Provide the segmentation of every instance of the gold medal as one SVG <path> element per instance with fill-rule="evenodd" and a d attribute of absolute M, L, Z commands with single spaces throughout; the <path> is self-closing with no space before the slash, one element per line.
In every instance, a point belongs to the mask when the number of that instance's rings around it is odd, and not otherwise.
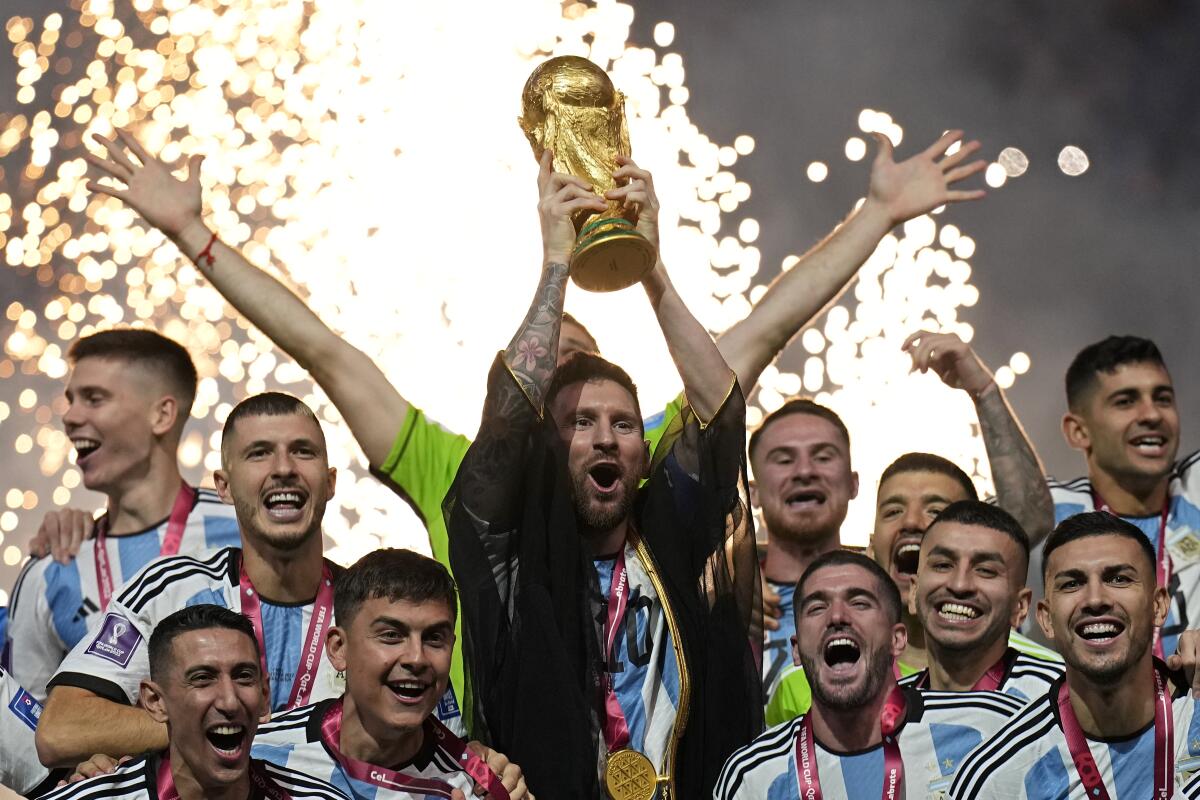
<path fill-rule="evenodd" d="M 653 800 L 657 785 L 657 772 L 652 763 L 646 756 L 634 750 L 626 748 L 609 754 L 603 778 L 607 795 L 611 800 Z"/>

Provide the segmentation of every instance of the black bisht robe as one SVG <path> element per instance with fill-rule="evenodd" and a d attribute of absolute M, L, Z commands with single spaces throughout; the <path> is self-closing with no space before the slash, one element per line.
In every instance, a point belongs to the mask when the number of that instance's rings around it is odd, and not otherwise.
<path fill-rule="evenodd" d="M 468 726 L 473 735 L 501 751 L 522 768 L 532 792 L 552 800 L 604 797 L 597 770 L 602 760 L 601 605 L 595 566 L 575 523 L 564 448 L 551 419 L 543 417 L 508 370 L 501 354 L 492 367 L 480 431 L 465 457 L 443 507 L 449 532 L 451 564 L 461 593 L 467 688 L 473 700 Z M 691 691 L 689 707 L 680 709 L 675 725 L 684 724 L 673 771 L 673 798 L 708 798 L 726 757 L 762 732 L 761 648 L 751 647 L 750 613 L 761 603 L 757 556 L 746 494 L 744 396 L 731 376 L 731 389 L 716 417 L 704 427 L 686 405 L 656 449 L 652 474 L 635 499 L 635 526 L 651 553 L 677 622 Z"/>

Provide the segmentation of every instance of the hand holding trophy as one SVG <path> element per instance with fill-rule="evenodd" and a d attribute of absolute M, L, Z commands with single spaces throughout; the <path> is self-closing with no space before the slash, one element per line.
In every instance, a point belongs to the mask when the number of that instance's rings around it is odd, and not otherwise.
<path fill-rule="evenodd" d="M 553 170 L 587 181 L 599 195 L 617 188 L 618 156 L 627 159 L 631 151 L 624 111 L 624 96 L 598 66 L 579 56 L 563 56 L 548 60 L 535 69 L 527 81 L 522 94 L 522 115 L 518 121 L 539 161 L 548 148 L 553 154 Z M 577 233 L 570 268 L 572 278 L 582 289 L 599 292 L 616 291 L 638 282 L 654 267 L 657 257 L 656 247 L 635 229 L 636 215 L 621 199 L 609 199 L 603 212 L 584 207 L 571 216 Z"/>

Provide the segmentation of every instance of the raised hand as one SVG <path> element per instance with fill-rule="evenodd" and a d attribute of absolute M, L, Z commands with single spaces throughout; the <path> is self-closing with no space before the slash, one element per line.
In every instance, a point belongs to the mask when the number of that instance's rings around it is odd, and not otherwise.
<path fill-rule="evenodd" d="M 615 188 L 606 192 L 604 196 L 608 200 L 621 202 L 625 209 L 632 212 L 638 232 L 657 248 L 659 244 L 658 222 L 659 204 L 654 188 L 652 175 L 649 171 L 639 168 L 632 159 L 622 156 L 617 156 L 618 168 L 613 174 L 619 185 Z"/>
<path fill-rule="evenodd" d="M 105 148 L 109 157 L 103 158 L 92 153 L 85 153 L 85 159 L 104 177 L 112 178 L 125 185 L 123 189 L 91 180 L 86 184 L 89 190 L 117 198 L 129 205 L 151 224 L 173 239 L 194 222 L 201 220 L 203 207 L 199 175 L 204 156 L 194 155 L 187 161 L 187 177 L 181 180 L 172 174 L 173 167 L 150 155 L 132 135 L 123 130 L 117 130 L 115 139 L 94 136 L 93 140 Z"/>
<path fill-rule="evenodd" d="M 585 209 L 600 212 L 606 210 L 606 205 L 587 182 L 579 178 L 552 170 L 553 153 L 548 148 L 542 155 L 538 177 L 539 201 L 538 207 L 543 239 L 545 263 L 569 264 L 574 247 L 576 234 L 572 216 L 575 212 Z"/>
<path fill-rule="evenodd" d="M 94 519 L 91 513 L 76 509 L 62 509 L 47 512 L 36 534 L 28 543 L 29 553 L 36 558 L 50 554 L 58 563 L 67 564 L 78 554 L 81 543 L 92 536 L 94 527 Z"/>
<path fill-rule="evenodd" d="M 932 369 L 947 386 L 965 391 L 974 398 L 978 398 L 994 384 L 994 378 L 972 349 L 955 334 L 919 331 L 910 335 L 901 347 L 912 357 L 913 369 L 924 373 Z"/>
<path fill-rule="evenodd" d="M 981 147 L 978 141 L 967 142 L 951 155 L 945 155 L 946 151 L 963 137 L 963 131 L 953 130 L 946 133 L 924 151 L 898 163 L 894 161 L 893 145 L 887 136 L 876 132 L 878 150 L 871 169 L 867 202 L 879 206 L 895 226 L 947 203 L 974 200 L 985 197 L 985 190 L 956 190 L 953 185 L 985 169 L 986 161 L 977 160 L 967 164 L 962 163 Z"/>
<path fill-rule="evenodd" d="M 534 800 L 525 783 L 523 773 L 519 766 L 512 762 L 503 754 L 477 741 L 472 741 L 467 744 L 468 749 L 480 758 L 484 760 L 490 770 L 500 778 L 510 800 Z M 484 786 L 477 784 L 472 795 L 476 797 L 491 797 L 486 791 Z"/>

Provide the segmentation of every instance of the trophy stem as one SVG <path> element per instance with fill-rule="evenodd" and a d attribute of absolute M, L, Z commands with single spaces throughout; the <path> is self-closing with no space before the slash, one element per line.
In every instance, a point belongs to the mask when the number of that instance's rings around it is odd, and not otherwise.
<path fill-rule="evenodd" d="M 657 258 L 656 248 L 627 220 L 618 216 L 595 216 L 584 225 L 577 236 L 570 268 L 571 278 L 583 289 L 596 292 L 608 292 L 622 289 L 641 281 L 654 266 Z"/>

